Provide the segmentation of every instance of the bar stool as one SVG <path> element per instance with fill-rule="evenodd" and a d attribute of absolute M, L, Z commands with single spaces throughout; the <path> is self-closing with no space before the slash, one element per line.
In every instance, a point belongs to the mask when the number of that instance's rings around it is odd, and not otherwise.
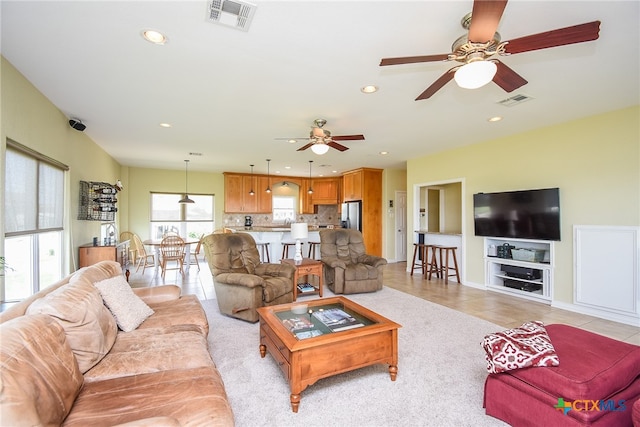
<path fill-rule="evenodd" d="M 259 250 L 260 254 L 261 262 L 265 262 L 265 258 L 266 259 L 266 263 L 270 263 L 270 255 L 269 251 L 270 243 L 268 242 L 256 242 L 256 245 Z"/>
<path fill-rule="evenodd" d="M 458 283 L 460 283 L 460 279 L 456 255 L 456 247 L 448 246 L 432 245 L 432 260 L 430 266 L 428 279 L 431 279 L 433 272 L 440 273 L 444 280 L 447 285 L 449 276 L 455 276 Z M 437 252 L 440 263 L 440 266 L 435 265 L 436 254 Z M 453 260 L 454 267 L 450 267 L 449 265 L 450 253 Z M 452 273 L 448 272 L 451 270 L 455 271 Z"/>
<path fill-rule="evenodd" d="M 294 242 L 282 242 L 283 250 L 282 255 L 282 259 L 288 259 L 289 257 L 289 247 L 293 247 L 295 253 L 295 247 L 296 243 Z M 304 242 L 301 242 L 301 248 L 304 244 Z"/>
<path fill-rule="evenodd" d="M 426 276 L 427 272 L 426 265 L 427 265 L 428 249 L 428 245 L 420 243 L 414 243 L 413 246 L 414 246 L 412 266 L 410 275 L 413 276 L 414 270 L 417 267 L 421 269 L 423 276 Z M 416 263 L 416 259 L 419 255 L 419 261 L 420 262 Z"/>
<path fill-rule="evenodd" d="M 312 259 L 316 259 L 316 246 L 317 248 L 320 244 L 320 242 L 314 242 L 310 241 L 308 242 L 309 246 L 308 258 Z"/>

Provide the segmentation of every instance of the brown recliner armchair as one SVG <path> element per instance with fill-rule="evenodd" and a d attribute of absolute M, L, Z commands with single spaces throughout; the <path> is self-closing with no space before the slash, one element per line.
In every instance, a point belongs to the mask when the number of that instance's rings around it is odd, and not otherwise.
<path fill-rule="evenodd" d="M 246 233 L 226 233 L 222 234 L 211 234 L 203 238 L 202 243 L 207 261 L 213 276 L 215 290 L 220 312 L 226 315 L 251 322 L 255 322 L 259 320 L 256 309 L 263 306 L 289 303 L 293 301 L 293 280 L 295 272 L 295 266 L 284 264 L 273 264 L 261 263 L 256 244 L 252 236 Z"/>
<path fill-rule="evenodd" d="M 326 285 L 336 294 L 346 294 L 372 292 L 383 289 L 383 266 L 387 264 L 387 260 L 377 256 L 366 254 L 362 235 L 359 231 L 350 229 L 326 229 L 320 231 L 320 242 L 321 259 L 324 264 L 324 276 Z"/>

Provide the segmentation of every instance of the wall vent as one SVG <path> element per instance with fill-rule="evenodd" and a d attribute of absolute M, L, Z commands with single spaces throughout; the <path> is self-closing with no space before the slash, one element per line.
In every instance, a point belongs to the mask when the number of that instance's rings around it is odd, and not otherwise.
<path fill-rule="evenodd" d="M 510 97 L 503 100 L 496 102 L 499 104 L 507 107 L 511 107 L 533 99 L 535 99 L 527 95 L 521 94 L 517 94 L 515 95 Z"/>
<path fill-rule="evenodd" d="M 235 0 L 209 0 L 207 4 L 207 20 L 214 23 L 226 26 L 244 31 L 248 31 L 256 9 L 256 5 L 241 1 Z"/>

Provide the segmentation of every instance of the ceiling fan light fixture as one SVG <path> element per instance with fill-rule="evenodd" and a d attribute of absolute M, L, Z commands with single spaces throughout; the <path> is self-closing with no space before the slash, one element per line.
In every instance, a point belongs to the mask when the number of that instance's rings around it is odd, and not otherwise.
<path fill-rule="evenodd" d="M 470 62 L 464 65 L 455 72 L 454 78 L 459 87 L 467 89 L 477 89 L 491 82 L 497 71 L 497 67 L 494 62 L 482 60 L 480 61 L 476 61 Z"/>
<path fill-rule="evenodd" d="M 326 154 L 330 147 L 324 143 L 316 143 L 311 146 L 311 149 L 315 154 L 320 155 Z"/>

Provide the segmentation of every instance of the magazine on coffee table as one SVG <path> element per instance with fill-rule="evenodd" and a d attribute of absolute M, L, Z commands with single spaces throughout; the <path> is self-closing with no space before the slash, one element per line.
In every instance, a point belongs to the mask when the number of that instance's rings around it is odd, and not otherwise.
<path fill-rule="evenodd" d="M 288 318 L 282 320 L 283 325 L 288 328 L 291 332 L 295 332 L 300 331 L 305 329 L 309 329 L 314 327 L 314 325 L 306 315 L 297 316 Z"/>
<path fill-rule="evenodd" d="M 330 308 L 328 309 L 321 309 L 312 313 L 312 315 L 330 329 L 335 332 L 356 328 L 365 326 L 364 324 L 355 318 L 339 308 Z"/>

